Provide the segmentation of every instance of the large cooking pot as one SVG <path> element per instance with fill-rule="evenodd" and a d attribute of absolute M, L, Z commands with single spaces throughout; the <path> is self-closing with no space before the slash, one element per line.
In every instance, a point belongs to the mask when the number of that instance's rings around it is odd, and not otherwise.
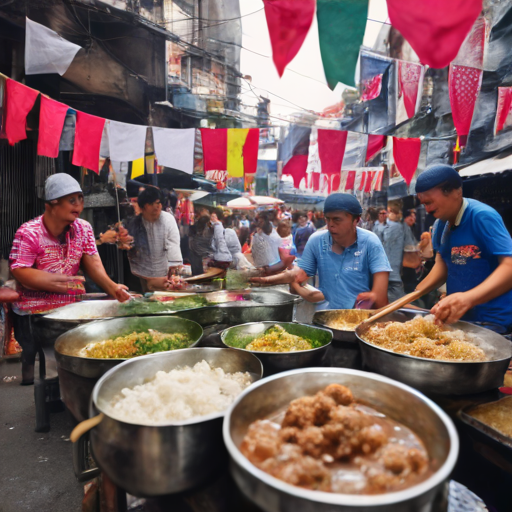
<path fill-rule="evenodd" d="M 291 369 L 308 367 L 320 365 L 332 340 L 332 334 L 330 330 L 294 322 L 276 322 L 267 321 L 263 322 L 256 322 L 239 325 L 225 329 L 220 334 L 221 341 L 225 346 L 249 352 L 255 355 L 262 362 L 265 374 L 267 375 Z M 265 331 L 275 325 L 279 325 L 291 334 L 300 336 L 307 340 L 319 342 L 322 346 L 308 350 L 288 352 L 274 352 L 252 351 L 244 348 L 253 340 L 263 335 Z"/>
<path fill-rule="evenodd" d="M 125 335 L 135 332 L 147 332 L 149 328 L 165 333 L 185 333 L 190 340 L 189 347 L 193 347 L 201 340 L 203 333 L 202 327 L 195 322 L 177 317 L 171 316 L 160 316 L 158 317 L 138 317 L 120 318 L 91 322 L 77 327 L 60 336 L 55 343 L 55 354 L 60 383 L 61 397 L 64 403 L 78 421 L 82 421 L 88 417 L 88 408 L 92 391 L 98 379 L 110 369 L 122 363 L 125 359 L 104 359 L 84 357 L 80 355 L 80 351 L 89 343 Z"/>
<path fill-rule="evenodd" d="M 184 491 L 201 484 L 221 469 L 226 459 L 225 447 L 222 441 L 222 420 L 224 412 L 161 426 L 147 426 L 120 421 L 108 415 L 107 406 L 124 387 L 132 388 L 153 378 L 157 371 L 169 371 L 178 367 L 191 366 L 203 360 L 207 361 L 211 366 L 221 368 L 226 372 L 250 372 L 254 382 L 262 377 L 262 367 L 260 361 L 249 352 L 218 348 L 192 348 L 143 356 L 122 363 L 103 375 L 94 388 L 90 408 L 91 421 L 96 425 L 90 432 L 92 450 L 95 461 L 117 486 L 136 496 L 156 496 Z M 75 433 L 85 430 L 80 424 Z"/>
<path fill-rule="evenodd" d="M 294 306 L 303 299 L 284 291 L 271 289 L 257 289 L 237 291 L 224 291 L 202 294 L 200 295 L 216 305 L 199 307 L 177 311 L 173 311 L 171 302 L 168 310 L 156 314 L 177 316 L 195 321 L 203 326 L 225 323 L 232 325 L 249 322 L 266 320 L 283 321 L 291 321 L 293 317 Z M 105 300 L 101 301 L 85 301 L 64 306 L 51 313 L 45 315 L 40 319 L 41 327 L 52 341 L 65 332 L 79 325 L 95 320 L 119 317 L 144 316 L 136 313 L 130 314 L 125 312 L 121 303 L 114 300 Z"/>
<path fill-rule="evenodd" d="M 468 362 L 442 361 L 395 353 L 367 342 L 361 337 L 367 327 L 363 326 L 357 327 L 356 332 L 360 345 L 364 367 L 368 369 L 405 383 L 425 393 L 443 395 L 458 395 L 478 393 L 502 386 L 504 376 L 512 356 L 512 343 L 502 336 L 490 330 L 465 322 L 457 322 L 450 325 L 451 328 L 458 329 L 482 339 L 485 342 L 481 346 L 489 360 L 482 362 Z M 417 315 L 425 316 L 430 313 L 413 310 L 400 310 L 382 318 L 379 322 L 395 321 L 402 322 L 413 319 Z"/>
<path fill-rule="evenodd" d="M 343 329 L 335 327 L 338 321 L 345 321 L 358 324 L 369 318 L 372 312 L 371 310 L 343 309 L 335 310 L 320 310 L 315 313 L 312 320 L 312 324 L 329 329 L 333 332 L 333 340 L 331 350 L 332 366 L 358 369 L 362 369 L 361 353 L 355 332 L 355 329 Z"/>
<path fill-rule="evenodd" d="M 456 430 L 451 420 L 437 405 L 420 393 L 408 386 L 379 375 L 350 369 L 332 368 L 312 368 L 285 372 L 258 382 L 243 392 L 225 414 L 223 433 L 225 443 L 231 458 L 230 468 L 236 482 L 245 495 L 267 512 L 430 512 L 442 511 L 441 503 L 445 496 L 448 479 L 457 459 L 459 448 L 459 442 Z M 333 382 L 350 387 L 356 398 L 410 428 L 422 439 L 429 454 L 434 473 L 427 480 L 404 490 L 377 495 L 351 495 L 307 490 L 284 482 L 258 469 L 242 455 L 239 449 L 241 442 L 251 423 L 283 409 L 293 400 L 300 397 L 314 394 Z"/>

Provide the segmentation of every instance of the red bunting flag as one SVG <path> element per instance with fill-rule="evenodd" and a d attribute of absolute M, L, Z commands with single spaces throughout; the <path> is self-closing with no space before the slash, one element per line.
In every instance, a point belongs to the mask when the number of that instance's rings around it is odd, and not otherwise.
<path fill-rule="evenodd" d="M 398 170 L 409 186 L 417 169 L 421 150 L 421 140 L 418 138 L 393 138 L 393 157 Z"/>
<path fill-rule="evenodd" d="M 282 76 L 287 65 L 296 56 L 304 41 L 313 21 L 315 12 L 315 0 L 264 0 L 264 4 L 265 14 L 271 42 L 273 55 L 273 60 L 280 77 Z"/>
<path fill-rule="evenodd" d="M 344 192 L 353 191 L 355 184 L 356 171 L 342 171 L 342 182 Z"/>
<path fill-rule="evenodd" d="M 328 175 L 335 174 L 339 174 L 341 170 L 347 139 L 347 132 L 338 130 L 318 129 L 318 147 L 319 157 L 321 164 L 321 172 Z"/>
<path fill-rule="evenodd" d="M 421 62 L 435 68 L 443 68 L 449 65 L 455 58 L 462 44 L 482 10 L 482 0 L 424 0 L 418 2 L 399 0 L 387 0 L 388 13 L 391 23 L 403 36 L 409 43 L 418 56 Z"/>
<path fill-rule="evenodd" d="M 299 189 L 302 180 L 307 177 L 308 155 L 306 154 L 304 155 L 300 154 L 292 156 L 288 162 L 284 166 L 282 172 L 283 175 L 291 175 L 293 179 L 294 184 L 294 188 Z"/>
<path fill-rule="evenodd" d="M 498 98 L 497 111 L 495 121 L 495 134 L 499 133 L 504 127 L 508 127 L 512 123 L 512 119 L 508 118 L 511 112 L 512 102 L 512 87 L 498 87 Z"/>
<path fill-rule="evenodd" d="M 399 61 L 398 72 L 399 97 L 403 100 L 407 117 L 411 118 L 415 115 L 419 89 L 420 80 L 422 75 L 423 66 L 411 62 Z"/>
<path fill-rule="evenodd" d="M 57 158 L 59 153 L 59 144 L 65 120 L 66 114 L 68 110 L 68 106 L 41 95 L 41 101 L 39 127 L 39 132 L 37 150 L 37 155 L 46 156 L 52 158 Z"/>
<path fill-rule="evenodd" d="M 72 163 L 77 166 L 82 166 L 99 174 L 99 166 L 100 148 L 105 119 L 77 111 L 77 117 L 76 121 L 74 149 Z"/>
<path fill-rule="evenodd" d="M 11 79 L 7 79 L 6 84 L 6 111 L 5 132 L 10 145 L 13 145 L 18 142 L 27 138 L 26 131 L 26 119 L 28 114 L 33 107 L 38 96 L 39 92 Z"/>
<path fill-rule="evenodd" d="M 259 143 L 259 129 L 256 128 L 252 129 L 201 129 L 201 135 L 204 159 L 204 172 L 218 170 L 227 170 L 229 177 L 242 177 L 246 174 L 252 174 L 256 172 Z"/>
<path fill-rule="evenodd" d="M 363 80 L 361 84 L 361 91 L 362 89 L 361 97 L 361 101 L 370 101 L 377 98 L 381 94 L 382 86 L 383 74 L 379 74 L 368 80 Z"/>
<path fill-rule="evenodd" d="M 451 64 L 449 72 L 449 94 L 454 124 L 462 146 L 464 146 L 466 138 L 469 133 L 472 119 L 476 103 L 480 90 L 483 72 L 481 69 Z"/>
<path fill-rule="evenodd" d="M 384 174 L 384 170 L 378 170 L 376 176 L 375 180 L 374 189 L 376 191 L 382 191 L 382 187 Z"/>
<path fill-rule="evenodd" d="M 356 174 L 356 179 L 359 180 L 358 183 L 358 189 L 359 191 L 363 191 L 365 188 L 366 179 L 367 171 L 361 170 L 363 171 L 358 171 L 357 176 Z"/>
<path fill-rule="evenodd" d="M 386 136 L 382 135 L 375 135 L 369 134 L 368 139 L 367 148 L 365 161 L 367 162 L 372 159 L 375 155 L 385 147 L 386 143 Z"/>

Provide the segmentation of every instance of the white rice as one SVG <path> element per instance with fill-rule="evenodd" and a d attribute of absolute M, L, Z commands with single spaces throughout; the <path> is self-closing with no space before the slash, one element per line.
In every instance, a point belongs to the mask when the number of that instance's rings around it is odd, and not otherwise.
<path fill-rule="evenodd" d="M 244 389 L 250 385 L 252 381 L 249 372 L 226 373 L 220 368 L 213 368 L 204 360 L 195 364 L 193 368 L 187 366 L 167 372 L 158 371 L 152 381 L 136 386 L 132 389 L 125 388 L 111 402 L 106 413 L 119 420 L 133 423 L 147 425 L 156 425 L 189 420 L 194 418 L 224 411 Z"/>

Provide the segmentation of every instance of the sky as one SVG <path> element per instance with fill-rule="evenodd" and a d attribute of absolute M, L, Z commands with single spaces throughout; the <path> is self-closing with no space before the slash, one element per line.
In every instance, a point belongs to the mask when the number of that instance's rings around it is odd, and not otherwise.
<path fill-rule="evenodd" d="M 317 24 L 315 19 L 301 49 L 288 66 L 280 79 L 272 60 L 272 53 L 262 0 L 240 0 L 242 23 L 241 73 L 252 77 L 250 83 L 242 80 L 242 104 L 253 105 L 258 94 L 267 97 L 271 100 L 271 112 L 273 122 L 285 121 L 288 115 L 303 110 L 321 111 L 327 107 L 340 101 L 343 85 L 332 91 L 327 86 L 323 69 L 319 45 Z M 386 0 L 370 0 L 370 4 L 364 44 L 371 47 L 376 38 L 381 27 L 381 22 L 372 20 L 386 21 L 387 15 Z"/>

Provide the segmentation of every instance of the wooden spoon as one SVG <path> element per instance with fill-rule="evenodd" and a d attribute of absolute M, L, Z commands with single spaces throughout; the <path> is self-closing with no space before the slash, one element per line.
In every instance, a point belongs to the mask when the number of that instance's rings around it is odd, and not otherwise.
<path fill-rule="evenodd" d="M 369 318 L 360 324 L 361 325 L 365 324 L 366 325 L 370 324 L 383 317 L 399 309 L 407 304 L 416 300 L 428 292 L 430 290 L 417 290 L 397 300 L 378 310 Z"/>

